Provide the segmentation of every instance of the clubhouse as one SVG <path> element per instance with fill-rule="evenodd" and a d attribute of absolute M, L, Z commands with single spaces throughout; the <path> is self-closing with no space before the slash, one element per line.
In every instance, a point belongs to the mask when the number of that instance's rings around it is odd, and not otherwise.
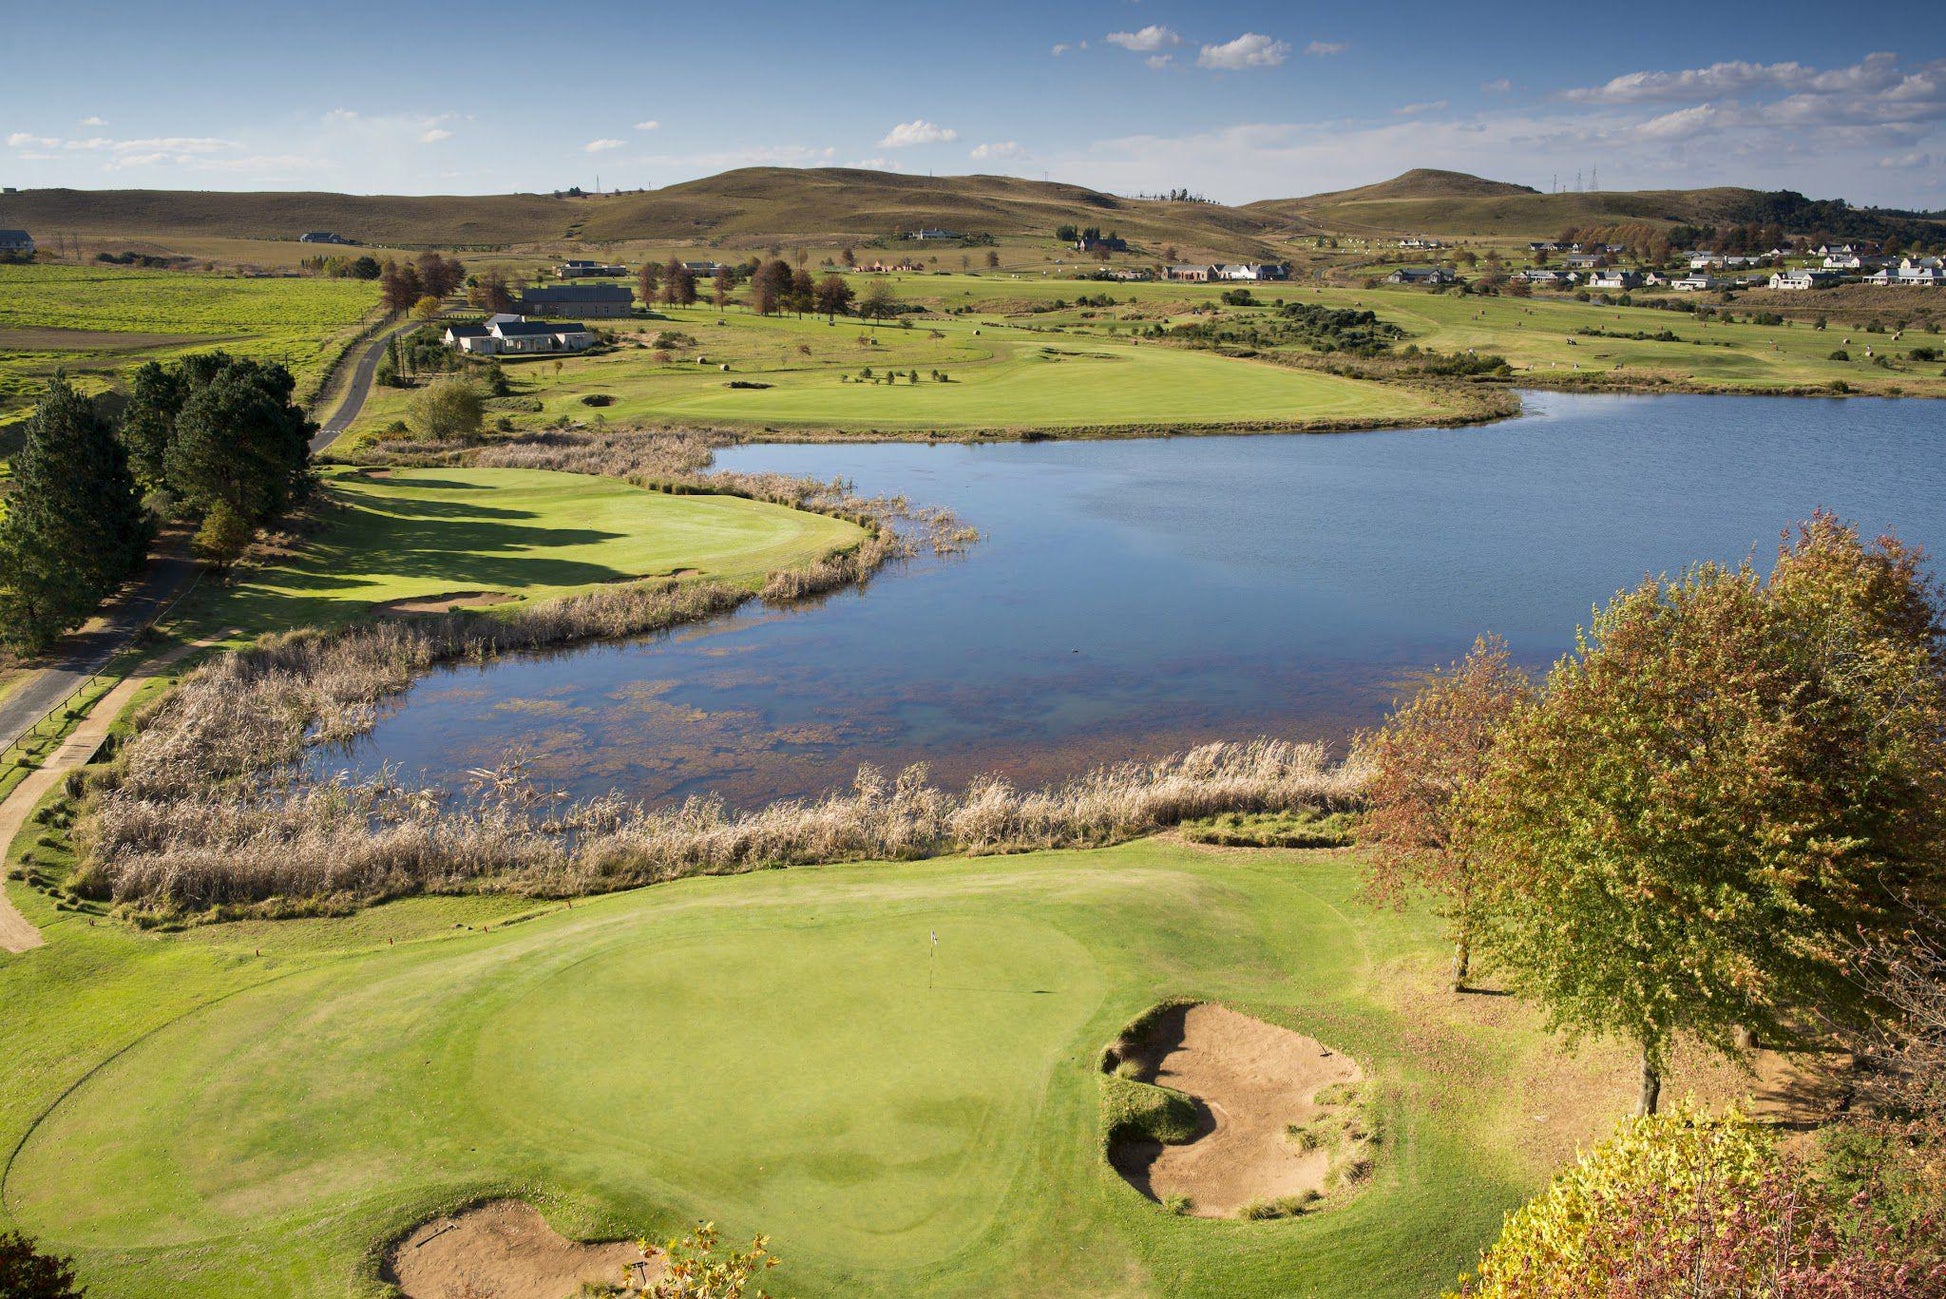
<path fill-rule="evenodd" d="M 457 351 L 474 356 L 535 355 L 570 353 L 586 350 L 597 342 L 595 334 L 581 323 L 531 320 L 516 315 L 497 314 L 478 324 L 456 323 L 448 326 L 443 336 L 444 345 Z"/>

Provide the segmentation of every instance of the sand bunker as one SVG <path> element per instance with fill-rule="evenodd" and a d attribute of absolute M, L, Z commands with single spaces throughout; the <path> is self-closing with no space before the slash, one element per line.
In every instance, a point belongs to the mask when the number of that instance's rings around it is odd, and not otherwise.
<path fill-rule="evenodd" d="M 1353 1096 L 1362 1074 L 1354 1061 L 1310 1038 L 1213 1004 L 1172 1007 L 1154 1018 L 1136 1040 L 1119 1044 L 1109 1061 L 1123 1076 L 1184 1092 L 1197 1103 L 1197 1134 L 1181 1145 L 1137 1137 L 1119 1141 L 1109 1150 L 1112 1164 L 1136 1188 L 1166 1205 L 1188 1198 L 1186 1212 L 1201 1217 L 1284 1216 L 1299 1211 L 1333 1189 L 1356 1181 L 1368 1168 L 1369 1135 Z"/>
<path fill-rule="evenodd" d="M 504 592 L 488 591 L 462 591 L 429 596 L 404 599 L 377 606 L 376 612 L 387 614 L 407 614 L 444 613 L 456 607 L 488 607 L 508 602 L 513 598 Z"/>
<path fill-rule="evenodd" d="M 635 1242 L 586 1244 L 569 1241 L 554 1231 L 533 1206 L 518 1200 L 501 1200 L 424 1223 L 390 1252 L 387 1276 L 411 1299 L 570 1299 L 585 1281 L 621 1285 L 625 1268 L 643 1259 Z M 650 1280 L 660 1275 L 660 1264 L 651 1264 Z"/>

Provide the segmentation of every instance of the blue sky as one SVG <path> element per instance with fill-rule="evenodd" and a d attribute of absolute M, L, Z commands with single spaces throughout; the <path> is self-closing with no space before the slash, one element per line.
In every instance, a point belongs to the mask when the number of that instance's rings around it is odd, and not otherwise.
<path fill-rule="evenodd" d="M 620 3 L 480 6 L 344 3 L 29 4 L 4 0 L 5 77 L 0 82 L 0 182 L 21 186 L 313 189 L 426 194 L 662 185 L 746 164 L 855 165 L 914 172 L 1041 174 L 1129 194 L 1185 186 L 1231 203 L 1365 184 L 1414 166 L 1450 167 L 1541 187 L 1594 178 L 1606 189 L 1746 184 L 1900 207 L 1946 208 L 1946 36 L 1936 4 L 1890 3 L 1848 15 L 1802 4 L 1635 4 L 1622 11 L 1558 5 L 1331 5 L 1125 0 L 959 3 Z"/>

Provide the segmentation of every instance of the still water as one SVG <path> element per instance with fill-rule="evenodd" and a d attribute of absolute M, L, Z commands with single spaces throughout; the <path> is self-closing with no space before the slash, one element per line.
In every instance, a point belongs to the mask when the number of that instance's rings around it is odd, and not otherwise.
<path fill-rule="evenodd" d="M 1337 741 L 1378 719 L 1414 673 L 1462 654 L 1480 631 L 1506 636 L 1521 659 L 1542 666 L 1569 648 L 1594 605 L 1644 575 L 1703 559 L 1769 558 L 1782 527 L 1818 507 L 1935 547 L 1946 546 L 1946 405 L 1921 401 L 1679 397 L 1616 398 L 1528 394 L 1525 418 L 1481 429 L 988 445 L 752 446 L 720 456 L 721 467 L 852 479 L 860 491 L 949 506 L 984 537 L 963 559 L 918 561 L 808 609 L 749 609 L 725 622 L 664 637 L 443 670 L 424 679 L 355 747 L 326 761 L 365 774 L 390 761 L 406 775 L 458 788 L 466 771 L 523 747 L 539 776 L 582 795 L 617 789 L 654 802 L 713 790 L 744 806 L 846 784 L 861 762 L 892 768 L 925 761 L 948 783 L 996 770 L 1028 784 L 1063 778 L 1098 762 L 1158 754 L 1210 739 L 1272 735 Z"/>

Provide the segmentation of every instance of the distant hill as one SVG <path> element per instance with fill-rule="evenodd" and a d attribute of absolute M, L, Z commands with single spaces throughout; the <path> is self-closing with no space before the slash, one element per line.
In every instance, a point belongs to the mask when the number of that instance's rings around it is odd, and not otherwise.
<path fill-rule="evenodd" d="M 290 239 L 305 231 L 328 231 L 371 245 L 477 246 L 582 240 L 592 242 L 636 240 L 749 248 L 774 240 L 857 241 L 925 227 L 996 236 L 1048 235 L 1060 224 L 1096 225 L 1148 246 L 1179 245 L 1184 256 L 1267 257 L 1262 220 L 1214 203 L 1126 199 L 1074 185 L 998 176 L 927 177 L 854 169 L 745 168 L 656 190 L 596 196 L 356 196 L 330 193 L 35 190 L 0 196 L 0 225 L 38 232 L 154 240 L 172 237 Z"/>
<path fill-rule="evenodd" d="M 1272 258 L 1282 241 L 1324 234 L 1553 237 L 1570 228 L 1640 224 L 1710 228 L 1742 224 L 1781 226 L 1787 233 L 1935 241 L 1945 236 L 1936 215 L 1885 213 L 1783 191 L 1724 188 L 1628 192 L 1542 193 L 1530 187 L 1447 170 L 1416 169 L 1375 185 L 1241 206 L 1125 198 L 1071 184 L 986 175 L 932 177 L 854 169 L 743 168 L 661 189 L 605 195 L 360 196 L 331 193 L 35 190 L 0 196 L 0 227 L 23 227 L 44 239 L 61 233 L 166 246 L 169 239 L 293 239 L 304 231 L 327 230 L 370 245 L 452 247 L 637 242 L 747 250 L 773 243 L 832 246 L 928 227 L 999 238 L 1050 235 L 1060 224 L 1098 225 L 1157 257 L 1173 246 L 1183 259 Z"/>

